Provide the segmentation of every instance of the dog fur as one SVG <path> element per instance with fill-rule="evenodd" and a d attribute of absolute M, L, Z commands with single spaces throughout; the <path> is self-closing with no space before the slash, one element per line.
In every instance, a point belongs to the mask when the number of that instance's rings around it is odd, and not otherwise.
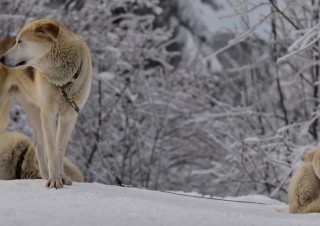
<path fill-rule="evenodd" d="M 27 179 L 42 179 L 39 171 L 38 162 L 36 157 L 34 148 L 29 138 L 22 133 L 14 132 L 4 132 L 0 134 L 0 180 Z M 66 158 L 65 157 L 63 162 L 66 175 L 70 177 L 73 181 L 80 182 L 84 182 L 84 177 L 83 175 L 76 165 Z"/>
<path fill-rule="evenodd" d="M 320 212 L 320 147 L 317 147 L 316 149 L 302 156 L 302 162 L 292 177 L 290 182 L 288 195 L 289 197 L 289 211 L 292 213 L 303 213 Z"/>
<path fill-rule="evenodd" d="M 40 171 L 42 178 L 47 179 L 47 186 L 51 188 L 61 188 L 64 184 L 71 185 L 71 180 L 65 175 L 63 161 L 68 142 L 76 122 L 78 114 L 69 104 L 62 92 L 66 94 L 68 98 L 75 102 L 79 108 L 82 108 L 88 97 L 91 88 L 92 72 L 91 60 L 89 50 L 86 44 L 82 39 L 55 20 L 44 19 L 35 21 L 25 26 L 16 37 L 14 46 L 4 53 L 0 60 L 7 68 L 2 68 L 0 73 L 5 74 L 8 81 L 4 81 L 4 91 L 0 94 L 0 110 L 6 114 L 7 109 L 10 104 L 10 98 L 4 98 L 14 96 L 19 101 L 28 115 L 29 121 L 35 132 L 36 145 L 35 147 Z M 3 119 L 4 125 L 7 119 Z M 1 129 L 6 126 L 0 126 Z M 9 44 L 1 44 L 6 46 Z"/>

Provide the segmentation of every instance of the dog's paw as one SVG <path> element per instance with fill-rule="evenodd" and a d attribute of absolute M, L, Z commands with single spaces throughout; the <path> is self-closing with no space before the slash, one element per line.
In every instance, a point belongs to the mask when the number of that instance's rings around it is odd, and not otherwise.
<path fill-rule="evenodd" d="M 49 178 L 46 185 L 47 185 L 48 188 L 57 188 L 55 189 L 62 188 L 63 186 L 63 181 L 60 177 L 60 179 L 51 179 Z"/>
<path fill-rule="evenodd" d="M 72 185 L 72 181 L 69 177 L 65 176 L 63 176 L 62 179 L 64 185 Z"/>

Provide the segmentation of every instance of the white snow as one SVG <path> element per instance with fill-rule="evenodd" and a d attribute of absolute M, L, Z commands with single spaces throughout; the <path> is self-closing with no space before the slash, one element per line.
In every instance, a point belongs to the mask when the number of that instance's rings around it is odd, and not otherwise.
<path fill-rule="evenodd" d="M 252 196 L 237 198 L 235 200 L 264 202 L 268 205 L 253 204 L 188 197 L 154 191 L 105 185 L 94 183 L 75 183 L 71 186 L 66 186 L 62 189 L 46 189 L 44 180 L 17 180 L 13 181 L 0 181 L 0 213 L 1 225 L 9 226 L 13 225 L 34 226 L 61 226 L 65 225 L 72 226 L 93 226 L 97 225 L 120 226 L 124 225 L 137 226 L 200 226 L 204 225 L 221 226 L 279 225 L 284 226 L 306 225 L 310 226 L 319 224 L 319 214 L 293 215 L 285 212 L 287 205 L 262 196 Z"/>

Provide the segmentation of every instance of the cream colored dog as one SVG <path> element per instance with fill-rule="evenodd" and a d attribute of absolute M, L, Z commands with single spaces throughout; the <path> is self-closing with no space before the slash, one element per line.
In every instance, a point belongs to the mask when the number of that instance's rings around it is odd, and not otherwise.
<path fill-rule="evenodd" d="M 289 209 L 291 213 L 303 213 L 320 212 L 320 147 L 317 147 L 316 149 L 302 156 L 301 160 L 303 161 L 294 174 L 291 180 L 289 187 Z"/>
<path fill-rule="evenodd" d="M 20 133 L 14 132 L 4 132 L 0 134 L 0 180 L 27 179 L 40 179 L 41 177 L 39 170 L 38 163 L 33 145 L 28 137 Z M 70 177 L 72 181 L 80 182 L 84 182 L 84 177 L 79 168 L 66 158 L 65 157 L 63 163 L 66 176 Z"/>
<path fill-rule="evenodd" d="M 15 94 L 19 101 L 27 112 L 31 124 L 35 131 L 36 139 L 36 152 L 39 163 L 40 173 L 43 178 L 48 179 L 47 186 L 50 187 L 61 188 L 65 184 L 70 185 L 72 182 L 64 173 L 63 161 L 68 142 L 76 122 L 78 114 L 74 109 L 82 108 L 86 101 L 90 91 L 92 76 L 92 69 L 90 55 L 88 47 L 82 39 L 55 20 L 43 19 L 31 23 L 24 27 L 17 35 L 15 45 L 2 56 L 0 61 L 8 68 L 20 69 L 20 72 L 8 72 L 14 74 L 14 79 L 10 78 L 13 82 L 10 86 L 9 90 L 16 87 Z M 29 75 L 23 78 L 23 74 Z M 30 72 L 26 71 L 29 68 Z"/>

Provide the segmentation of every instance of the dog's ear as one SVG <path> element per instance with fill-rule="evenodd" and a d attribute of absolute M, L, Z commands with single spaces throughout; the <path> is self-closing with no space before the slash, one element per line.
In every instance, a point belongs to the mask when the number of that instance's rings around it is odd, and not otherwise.
<path fill-rule="evenodd" d="M 316 151 L 315 150 L 310 152 L 309 152 L 303 155 L 302 154 L 301 160 L 305 162 L 311 162 L 312 161 Z"/>
<path fill-rule="evenodd" d="M 60 27 L 55 24 L 49 22 L 47 23 L 42 24 L 37 27 L 36 27 L 35 31 L 37 32 L 44 33 L 51 37 L 54 40 L 56 40 L 58 36 L 60 31 Z"/>

